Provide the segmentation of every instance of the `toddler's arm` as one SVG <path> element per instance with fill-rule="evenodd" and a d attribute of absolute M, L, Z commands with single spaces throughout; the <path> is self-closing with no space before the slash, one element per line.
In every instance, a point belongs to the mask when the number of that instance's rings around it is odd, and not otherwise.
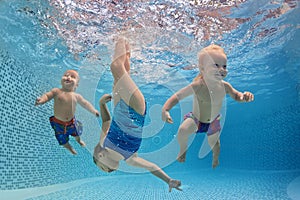
<path fill-rule="evenodd" d="M 45 103 L 49 101 L 54 98 L 54 97 L 57 93 L 57 90 L 60 90 L 57 88 L 53 88 L 52 90 L 48 92 L 37 98 L 35 102 L 35 106 L 44 104 Z"/>
<path fill-rule="evenodd" d="M 227 93 L 235 100 L 239 102 L 250 102 L 254 100 L 254 95 L 250 92 L 247 91 L 243 93 L 238 91 L 234 88 L 232 86 L 230 83 L 224 81 L 224 84 L 226 92 Z"/>
<path fill-rule="evenodd" d="M 162 120 L 167 122 L 169 123 L 173 123 L 172 117 L 170 115 L 169 110 L 179 102 L 178 98 L 177 97 L 176 93 L 170 97 L 165 103 L 162 109 Z"/>
<path fill-rule="evenodd" d="M 77 100 L 80 105 L 87 110 L 94 114 L 98 117 L 99 117 L 99 112 L 95 109 L 93 105 L 85 99 L 79 94 L 76 94 Z"/>
<path fill-rule="evenodd" d="M 102 121 L 102 131 L 100 135 L 100 144 L 103 145 L 104 140 L 109 130 L 111 122 L 111 117 L 106 104 L 107 102 L 111 101 L 112 97 L 112 96 L 108 94 L 104 94 L 101 98 L 99 102 L 100 110 Z"/>
<path fill-rule="evenodd" d="M 172 179 L 158 166 L 156 164 L 139 157 L 136 155 L 132 155 L 128 160 L 127 158 L 126 163 L 132 166 L 137 167 L 143 168 L 148 170 L 154 175 L 164 181 L 169 185 L 169 193 L 174 188 L 180 191 L 182 191 L 181 187 L 180 189 L 181 183 L 181 181 Z"/>
<path fill-rule="evenodd" d="M 170 115 L 169 110 L 170 110 L 181 100 L 193 94 L 194 94 L 193 85 L 191 84 L 181 89 L 171 96 L 165 103 L 162 109 L 162 120 L 167 122 L 169 123 L 173 123 L 173 121 Z"/>
<path fill-rule="evenodd" d="M 112 97 L 112 96 L 108 94 L 104 94 L 101 98 L 99 102 L 101 115 L 102 121 L 102 123 L 104 123 L 111 120 L 111 117 L 106 104 L 107 102 L 111 101 Z"/>

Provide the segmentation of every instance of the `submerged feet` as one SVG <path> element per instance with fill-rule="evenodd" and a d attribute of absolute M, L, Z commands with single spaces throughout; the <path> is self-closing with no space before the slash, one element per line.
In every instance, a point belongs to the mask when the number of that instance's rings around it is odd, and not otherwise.
<path fill-rule="evenodd" d="M 212 167 L 214 170 L 219 164 L 219 160 L 217 156 L 213 156 Z"/>
<path fill-rule="evenodd" d="M 76 150 L 71 147 L 72 148 L 68 150 L 74 155 L 76 155 L 78 153 L 75 151 Z"/>
<path fill-rule="evenodd" d="M 212 168 L 214 169 L 219 165 L 219 161 L 220 147 L 220 142 L 218 141 L 213 148 L 213 155 Z"/>
<path fill-rule="evenodd" d="M 178 154 L 177 161 L 182 163 L 185 162 L 186 158 L 186 151 L 182 153 L 180 153 Z"/>
<path fill-rule="evenodd" d="M 80 140 L 81 141 L 76 141 L 83 147 L 87 146 L 86 145 L 84 141 Z"/>
<path fill-rule="evenodd" d="M 83 147 L 87 146 L 86 145 L 84 141 L 82 141 L 80 137 L 77 137 L 75 138 L 78 143 Z"/>
<path fill-rule="evenodd" d="M 67 149 L 74 155 L 78 154 L 77 153 L 73 147 L 68 143 L 64 144 L 66 145 L 62 145 Z"/>
<path fill-rule="evenodd" d="M 212 167 L 214 170 L 219 164 L 219 160 L 217 159 L 218 160 L 213 160 Z"/>
<path fill-rule="evenodd" d="M 182 186 L 181 185 L 181 181 L 177 180 L 175 180 L 171 179 L 168 184 L 169 186 L 169 192 L 173 191 L 172 190 L 172 188 L 174 188 L 180 191 L 182 191 L 182 189 L 178 187 Z"/>
<path fill-rule="evenodd" d="M 78 154 L 77 153 L 75 149 L 68 143 L 64 144 L 66 145 L 62 145 L 67 149 L 74 155 Z M 85 142 L 80 139 L 80 137 L 75 137 L 75 140 L 82 146 L 80 147 L 85 147 L 86 146 Z"/>
<path fill-rule="evenodd" d="M 212 168 L 214 169 L 219 165 L 219 148 L 217 149 L 218 151 L 215 153 L 213 153 Z M 184 151 L 182 154 L 182 151 L 180 151 L 177 157 L 177 161 L 181 163 L 185 162 L 186 160 L 186 155 L 187 151 Z"/>

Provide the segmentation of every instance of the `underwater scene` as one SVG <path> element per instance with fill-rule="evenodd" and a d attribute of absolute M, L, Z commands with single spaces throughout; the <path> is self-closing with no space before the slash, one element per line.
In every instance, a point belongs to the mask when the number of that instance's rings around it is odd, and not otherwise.
<path fill-rule="evenodd" d="M 76 200 L 146 199 L 239 200 L 300 200 L 300 193 L 300 9 L 298 0 L 176 0 L 157 0 L 151 1 L 133 0 L 0 0 L 0 200 Z M 121 92 L 115 88 L 126 88 L 131 79 L 144 98 L 146 113 L 143 117 L 142 133 L 138 148 L 126 159 L 126 155 L 106 147 L 100 150 L 108 161 L 118 157 L 117 167 L 110 172 L 109 165 L 101 164 L 94 156 L 100 141 L 100 135 L 106 126 L 100 100 L 106 93 L 113 96 L 105 104 L 113 120 L 124 121 L 116 111 L 119 105 L 114 103 Z M 202 115 L 207 108 L 218 114 L 218 136 L 213 145 L 218 144 L 219 152 L 211 146 L 211 140 L 216 134 L 210 135 L 214 120 L 205 123 L 193 115 L 187 116 L 193 129 L 187 138 L 187 150 L 184 157 L 179 156 L 183 124 L 187 123 L 186 114 L 194 110 L 194 98 L 202 99 L 204 93 L 196 92 L 181 99 L 178 91 L 199 80 L 199 68 L 204 80 L 209 72 L 202 68 L 201 50 L 209 46 L 220 46 L 224 51 L 222 59 L 214 54 L 214 66 L 223 73 L 216 75 L 228 83 L 220 94 L 208 86 L 208 98 L 226 96 L 215 103 L 213 98 L 209 106 L 202 108 Z M 124 54 L 130 66 L 130 71 L 126 69 L 130 80 L 118 85 L 114 65 L 122 56 L 116 58 L 119 38 L 126 38 Z M 69 116 L 76 121 L 76 129 L 82 128 L 82 134 L 65 137 L 68 129 L 64 122 L 48 120 L 52 116 Z M 56 98 L 54 92 L 61 92 L 61 97 L 68 98 L 71 93 L 64 89 L 72 84 L 75 93 L 80 95 L 69 101 L 77 103 L 75 117 L 67 111 L 75 112 L 75 107 L 64 104 L 58 105 L 62 98 Z M 167 102 L 174 95 L 178 97 L 167 110 L 172 118 L 171 124 L 163 116 Z M 208 128 L 202 133 L 193 133 L 207 124 Z M 142 117 L 133 106 L 133 116 Z M 134 132 L 134 127 L 127 125 L 128 132 Z M 56 131 L 61 127 L 63 133 L 59 137 Z M 66 144 L 70 144 L 76 153 L 72 152 Z M 131 105 L 131 101 L 125 99 L 125 105 Z M 85 144 L 78 142 L 78 135 Z"/>

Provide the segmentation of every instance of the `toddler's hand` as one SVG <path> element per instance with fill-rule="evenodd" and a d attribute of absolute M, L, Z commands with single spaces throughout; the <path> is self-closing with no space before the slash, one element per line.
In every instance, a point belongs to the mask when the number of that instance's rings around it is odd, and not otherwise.
<path fill-rule="evenodd" d="M 38 97 L 35 102 L 35 106 L 43 104 L 41 103 L 41 99 L 42 98 Z"/>
<path fill-rule="evenodd" d="M 96 117 L 99 117 L 100 115 L 98 111 L 96 109 L 95 113 Z"/>
<path fill-rule="evenodd" d="M 110 101 L 111 101 L 112 97 L 112 96 L 108 94 L 104 94 L 101 98 L 100 100 L 100 104 L 105 104 Z"/>
<path fill-rule="evenodd" d="M 169 192 L 173 191 L 172 190 L 172 188 L 174 188 L 180 191 L 182 191 L 181 187 L 180 189 L 181 183 L 181 181 L 177 180 L 175 180 L 171 179 L 168 184 L 169 184 Z"/>
<path fill-rule="evenodd" d="M 171 123 L 172 125 L 173 122 L 172 117 L 170 115 L 169 111 L 162 111 L 162 120 L 168 122 L 166 123 Z"/>
<path fill-rule="evenodd" d="M 243 100 L 247 102 L 250 102 L 254 100 L 254 95 L 250 92 L 244 92 L 243 95 Z"/>

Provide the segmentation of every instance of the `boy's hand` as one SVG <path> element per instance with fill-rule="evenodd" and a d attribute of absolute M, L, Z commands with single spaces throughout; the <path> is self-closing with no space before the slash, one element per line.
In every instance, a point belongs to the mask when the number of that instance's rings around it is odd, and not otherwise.
<path fill-rule="evenodd" d="M 35 106 L 40 105 L 42 104 L 41 99 L 42 98 L 38 97 L 35 102 Z"/>
<path fill-rule="evenodd" d="M 170 115 L 169 111 L 162 111 L 162 120 L 168 122 L 166 123 L 171 123 L 172 125 L 173 122 L 172 117 Z"/>
<path fill-rule="evenodd" d="M 104 94 L 101 98 L 100 100 L 100 104 L 105 104 L 110 101 L 111 101 L 112 97 L 112 96 L 108 94 Z"/>
<path fill-rule="evenodd" d="M 171 179 L 168 184 L 169 184 L 169 192 L 173 191 L 172 190 L 172 188 L 174 188 L 180 191 L 182 191 L 181 187 L 180 189 L 181 183 L 181 181 L 177 180 L 175 180 Z"/>
<path fill-rule="evenodd" d="M 250 92 L 244 92 L 243 95 L 243 100 L 246 102 L 250 102 L 254 100 L 254 95 Z"/>
<path fill-rule="evenodd" d="M 99 117 L 100 115 L 98 111 L 96 109 L 95 113 L 96 117 Z"/>

